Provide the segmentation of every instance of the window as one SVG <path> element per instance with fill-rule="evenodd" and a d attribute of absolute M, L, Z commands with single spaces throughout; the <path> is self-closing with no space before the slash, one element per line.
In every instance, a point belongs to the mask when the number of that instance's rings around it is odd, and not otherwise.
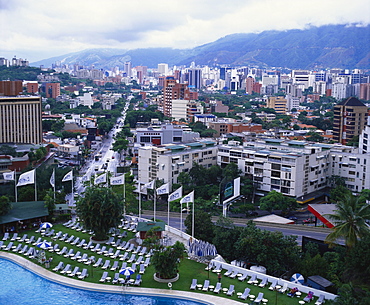
<path fill-rule="evenodd" d="M 144 136 L 143 135 L 140 139 L 140 142 L 148 143 L 152 142 L 151 141 L 150 137 Z"/>
<path fill-rule="evenodd" d="M 271 173 L 271 177 L 281 178 L 280 177 L 280 172 L 276 171 L 272 171 Z"/>
<path fill-rule="evenodd" d="M 279 179 L 275 179 L 271 178 L 271 184 L 280 185 L 281 181 Z"/>
<path fill-rule="evenodd" d="M 280 164 L 272 163 L 271 166 L 272 169 L 275 170 L 280 170 L 281 169 L 281 165 Z"/>
<path fill-rule="evenodd" d="M 354 171 L 349 171 L 348 174 L 351 175 L 355 175 L 357 173 Z"/>

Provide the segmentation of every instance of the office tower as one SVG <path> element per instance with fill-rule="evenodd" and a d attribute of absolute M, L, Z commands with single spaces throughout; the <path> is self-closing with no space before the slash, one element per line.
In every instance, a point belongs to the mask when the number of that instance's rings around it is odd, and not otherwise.
<path fill-rule="evenodd" d="M 131 77 L 131 68 L 132 70 L 131 62 L 129 61 L 127 62 L 125 62 L 124 67 L 124 72 L 125 72 L 127 77 Z"/>
<path fill-rule="evenodd" d="M 246 93 L 249 94 L 253 94 L 253 86 L 255 82 L 254 78 L 253 77 L 249 77 L 247 78 L 246 79 Z"/>
<path fill-rule="evenodd" d="M 139 84 L 143 84 L 143 83 L 147 76 L 147 67 L 145 66 L 139 66 L 135 67 L 135 68 L 137 72 L 137 79 Z"/>
<path fill-rule="evenodd" d="M 158 63 L 158 71 L 160 75 L 167 76 L 168 74 L 168 64 L 164 63 L 160 63 L 159 65 Z"/>
<path fill-rule="evenodd" d="M 355 136 L 360 135 L 366 126 L 368 114 L 368 110 L 366 106 L 360 101 L 356 97 L 351 97 L 334 106 L 333 136 L 334 141 L 345 145 L 349 141 Z"/>
<path fill-rule="evenodd" d="M 202 70 L 197 68 L 193 68 L 188 70 L 188 84 L 189 88 L 196 89 L 200 89 L 202 85 Z"/>
<path fill-rule="evenodd" d="M 39 87 L 38 83 L 36 82 L 28 82 L 27 85 L 27 93 L 33 94 L 38 93 Z"/>
<path fill-rule="evenodd" d="M 42 112 L 41 97 L 5 97 L 0 99 L 0 143 L 15 143 L 38 144 L 42 143 Z"/>
<path fill-rule="evenodd" d="M 0 96 L 16 96 L 22 93 L 23 89 L 22 85 L 22 81 L 0 81 Z"/>

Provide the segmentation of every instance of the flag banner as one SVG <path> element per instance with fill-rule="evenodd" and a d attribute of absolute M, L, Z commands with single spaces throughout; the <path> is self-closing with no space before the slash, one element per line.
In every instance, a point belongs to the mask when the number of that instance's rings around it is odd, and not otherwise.
<path fill-rule="evenodd" d="M 18 182 L 16 186 L 21 186 L 30 184 L 34 184 L 35 182 L 34 183 L 35 170 L 31 170 L 31 171 L 26 172 L 20 175 Z"/>
<path fill-rule="evenodd" d="M 14 180 L 15 176 L 15 171 L 13 171 L 11 172 L 3 173 L 3 179 L 6 180 Z"/>
<path fill-rule="evenodd" d="M 107 174 L 105 173 L 101 175 L 96 178 L 95 177 L 94 184 L 106 183 L 106 180 Z"/>
<path fill-rule="evenodd" d="M 124 175 L 122 175 L 115 177 L 111 177 L 110 180 L 110 184 L 113 185 L 123 185 L 125 183 L 124 179 Z"/>
<path fill-rule="evenodd" d="M 165 184 L 159 187 L 156 191 L 157 195 L 169 194 L 169 183 L 168 183 L 166 184 Z"/>
<path fill-rule="evenodd" d="M 172 201 L 173 201 L 181 198 L 182 196 L 182 185 L 180 188 L 175 191 L 171 194 L 169 195 L 169 199 L 167 200 Z"/>
<path fill-rule="evenodd" d="M 63 176 L 62 182 L 71 181 L 73 180 L 73 171 L 68 172 L 64 177 Z"/>
<path fill-rule="evenodd" d="M 182 204 L 184 203 L 188 203 L 192 202 L 193 204 L 194 200 L 194 191 L 193 191 L 181 199 L 180 203 Z"/>
<path fill-rule="evenodd" d="M 50 183 L 52 187 L 55 187 L 55 172 L 54 169 L 50 179 Z"/>
<path fill-rule="evenodd" d="M 152 181 L 143 185 L 141 189 L 141 190 L 150 189 L 154 189 L 154 184 L 155 180 Z"/>

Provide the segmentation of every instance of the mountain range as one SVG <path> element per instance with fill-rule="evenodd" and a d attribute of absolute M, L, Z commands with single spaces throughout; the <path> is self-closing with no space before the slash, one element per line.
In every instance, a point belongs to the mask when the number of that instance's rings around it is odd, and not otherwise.
<path fill-rule="evenodd" d="M 264 31 L 260 33 L 238 34 L 228 35 L 213 42 L 190 49 L 156 48 L 146 48 L 129 50 L 100 48 L 81 51 L 47 59 L 32 63 L 32 67 L 43 65 L 48 68 L 57 61 L 66 64 L 77 64 L 99 68 L 110 69 L 118 65 L 122 70 L 125 61 L 131 61 L 133 66 L 143 65 L 152 68 L 156 68 L 158 63 L 167 63 L 171 66 L 176 65 L 190 65 L 191 61 L 198 65 L 207 65 L 212 66 L 216 65 L 274 67 L 297 69 L 344 68 L 352 69 L 370 69 L 370 26 L 346 25 L 328 25 L 319 27 L 312 27 L 301 30 L 296 29 L 283 31 Z"/>

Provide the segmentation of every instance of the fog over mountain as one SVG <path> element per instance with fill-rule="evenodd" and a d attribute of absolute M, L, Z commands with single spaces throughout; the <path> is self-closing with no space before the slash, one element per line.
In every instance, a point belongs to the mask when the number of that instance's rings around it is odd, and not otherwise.
<path fill-rule="evenodd" d="M 90 49 L 47 59 L 32 63 L 31 66 L 40 66 L 51 67 L 52 63 L 59 61 L 65 64 L 77 64 L 99 68 L 111 69 L 116 66 L 123 68 L 124 62 L 131 61 L 133 66 L 143 65 L 152 68 L 156 68 L 158 63 L 167 63 L 171 65 L 189 65 L 194 62 L 198 65 L 224 65 L 237 66 L 250 65 L 262 67 L 283 67 L 295 69 L 344 68 L 350 68 L 370 69 L 370 26 L 363 27 L 354 25 L 328 25 L 319 27 L 312 27 L 304 30 L 266 31 L 256 34 L 252 33 L 228 35 L 213 42 L 190 49 L 151 48 L 127 50 L 117 49 Z"/>

